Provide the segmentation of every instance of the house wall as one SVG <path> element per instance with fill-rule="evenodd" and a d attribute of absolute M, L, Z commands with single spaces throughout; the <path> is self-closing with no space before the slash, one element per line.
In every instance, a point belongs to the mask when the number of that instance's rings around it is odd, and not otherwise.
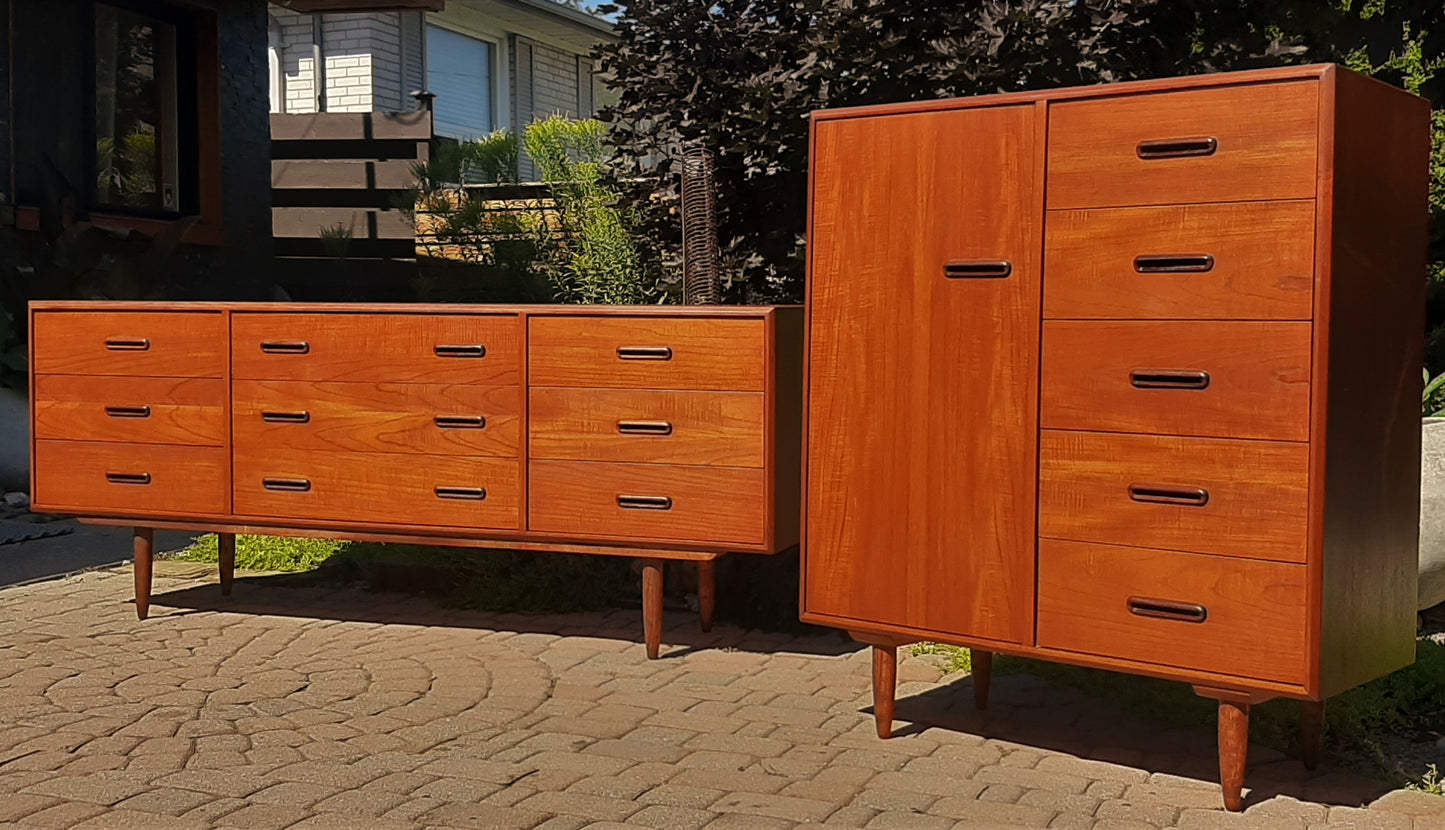
<path fill-rule="evenodd" d="M 370 112 L 414 109 L 414 104 L 403 82 L 403 61 L 407 51 L 403 46 L 403 15 L 415 17 L 414 13 L 377 12 L 373 13 L 332 13 L 321 16 L 322 73 L 325 79 L 325 112 Z M 270 6 L 268 12 L 282 33 L 277 51 L 283 78 L 284 113 L 316 113 L 320 109 L 315 68 L 315 36 L 313 16 Z M 418 40 L 410 54 L 416 54 L 420 45 Z"/>

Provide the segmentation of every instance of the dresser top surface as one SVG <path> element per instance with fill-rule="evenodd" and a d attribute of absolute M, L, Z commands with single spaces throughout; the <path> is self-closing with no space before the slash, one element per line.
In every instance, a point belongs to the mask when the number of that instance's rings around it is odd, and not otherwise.
<path fill-rule="evenodd" d="M 591 316 L 733 317 L 753 318 L 767 316 L 778 310 L 795 309 L 800 311 L 803 306 L 739 305 L 614 305 L 510 304 L 418 303 L 327 303 L 97 300 L 47 300 L 29 302 L 30 311 L 192 312 L 223 312 L 393 314 L 470 315 Z"/>

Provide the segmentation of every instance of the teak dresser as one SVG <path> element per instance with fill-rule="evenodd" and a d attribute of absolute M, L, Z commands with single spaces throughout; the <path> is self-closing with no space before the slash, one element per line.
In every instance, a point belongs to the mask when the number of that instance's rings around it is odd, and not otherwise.
<path fill-rule="evenodd" d="M 814 113 L 812 120 L 802 619 L 845 629 L 874 648 L 874 706 L 880 737 L 892 730 L 896 646 L 924 639 L 972 647 L 976 704 L 985 705 L 994 651 L 1184 681 L 1219 703 L 1220 770 L 1226 806 L 1240 809 L 1250 704 L 1278 696 L 1304 700 L 1304 760 L 1315 763 L 1325 698 L 1413 662 L 1430 108 L 1424 100 L 1337 67 L 1312 66 Z"/>
<path fill-rule="evenodd" d="M 661 638 L 663 559 L 695 561 L 703 629 L 712 623 L 715 558 L 726 552 L 774 553 L 798 543 L 802 315 L 799 307 L 651 307 L 34 302 L 30 305 L 33 502 L 36 510 L 74 514 L 92 521 L 135 525 L 136 609 L 144 619 L 149 605 L 153 528 L 213 529 L 221 534 L 221 592 L 230 592 L 236 533 L 261 533 L 618 555 L 643 559 L 644 632 L 649 656 L 656 658 Z"/>

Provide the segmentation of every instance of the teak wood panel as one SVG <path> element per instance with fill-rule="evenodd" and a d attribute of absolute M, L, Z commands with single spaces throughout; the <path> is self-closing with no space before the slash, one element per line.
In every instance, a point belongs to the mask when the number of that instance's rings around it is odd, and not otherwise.
<path fill-rule="evenodd" d="M 224 377 L 227 338 L 225 318 L 217 312 L 159 312 L 121 311 L 102 313 L 43 311 L 32 314 L 32 370 L 37 374 L 112 375 L 164 377 Z"/>
<path fill-rule="evenodd" d="M 529 454 L 531 458 L 738 467 L 764 467 L 765 401 L 763 393 L 534 388 L 529 391 Z"/>
<path fill-rule="evenodd" d="M 729 468 L 538 460 L 529 464 L 529 528 L 530 532 L 579 537 L 601 536 L 701 543 L 766 545 L 767 506 L 763 497 L 763 470 L 752 468 Z"/>
<path fill-rule="evenodd" d="M 236 514 L 246 516 L 411 524 L 515 530 L 520 526 L 520 462 L 514 459 L 272 449 L 262 453 L 238 454 L 234 461 L 234 505 Z M 462 491 L 481 492 L 482 498 L 468 497 Z M 461 498 L 443 498 L 442 493 L 454 493 Z"/>
<path fill-rule="evenodd" d="M 662 316 L 616 317 L 531 317 L 528 336 L 529 383 L 536 386 L 735 391 L 763 392 L 765 388 L 765 325 L 763 319 L 675 319 Z"/>
<path fill-rule="evenodd" d="M 1043 324 L 1040 421 L 1045 428 L 1294 441 L 1309 440 L 1311 326 L 1309 322 L 1129 321 L 1047 321 Z"/>
<path fill-rule="evenodd" d="M 1021 643 L 1031 637 L 1035 527 L 1037 374 L 1042 236 L 1042 121 L 1031 105 L 816 123 L 813 136 L 810 303 L 804 613 Z M 961 263 L 962 279 L 945 276 L 949 263 Z"/>
<path fill-rule="evenodd" d="M 88 512 L 175 515 L 223 515 L 226 509 L 227 455 L 225 448 L 97 442 L 37 440 L 34 446 L 35 487 L 34 500 L 35 509 L 78 514 Z"/>
<path fill-rule="evenodd" d="M 1155 93 L 1050 104 L 1047 202 L 1049 209 L 1314 198 L 1320 91 L 1316 81 L 1294 82 Z M 1208 154 L 1189 154 L 1199 142 L 1215 142 Z M 1169 144 L 1177 144 L 1183 154 L 1171 155 Z"/>
<path fill-rule="evenodd" d="M 505 314 L 485 315 L 274 313 L 238 311 L 232 314 L 232 372 L 235 379 L 428 383 L 504 385 L 521 383 L 521 325 L 518 316 Z"/>
<path fill-rule="evenodd" d="M 1315 205 L 1311 200 L 1054 211 L 1047 218 L 1043 314 L 1048 318 L 1163 319 L 1259 319 L 1310 320 L 1312 315 Z"/>
<path fill-rule="evenodd" d="M 233 385 L 233 435 L 237 452 L 263 454 L 274 449 L 320 450 L 452 455 L 518 456 L 521 425 L 521 387 L 508 386 L 236 380 Z"/>
<path fill-rule="evenodd" d="M 1039 531 L 1040 536 L 1142 547 L 1150 547 L 1298 563 L 1305 561 L 1308 524 L 1308 446 L 1298 443 L 1133 435 L 1043 430 L 1040 451 Z"/>
<path fill-rule="evenodd" d="M 225 381 L 218 378 L 161 378 L 75 375 L 42 375 L 35 377 L 32 395 L 35 436 L 40 439 L 216 446 L 225 445 L 227 394 Z"/>
<path fill-rule="evenodd" d="M 1301 685 L 1306 680 L 1306 570 L 1303 565 L 1247 560 L 1178 552 L 1045 539 L 1039 542 L 1038 645 L 1042 647 Z"/>

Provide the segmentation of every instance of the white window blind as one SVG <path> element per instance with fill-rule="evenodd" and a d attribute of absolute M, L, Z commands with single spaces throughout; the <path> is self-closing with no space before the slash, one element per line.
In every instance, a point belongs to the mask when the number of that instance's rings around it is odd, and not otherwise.
<path fill-rule="evenodd" d="M 427 31 L 427 81 L 430 92 L 435 93 L 434 110 L 435 132 L 441 136 L 461 139 L 482 137 L 492 131 L 492 47 L 490 43 L 429 24 Z"/>

